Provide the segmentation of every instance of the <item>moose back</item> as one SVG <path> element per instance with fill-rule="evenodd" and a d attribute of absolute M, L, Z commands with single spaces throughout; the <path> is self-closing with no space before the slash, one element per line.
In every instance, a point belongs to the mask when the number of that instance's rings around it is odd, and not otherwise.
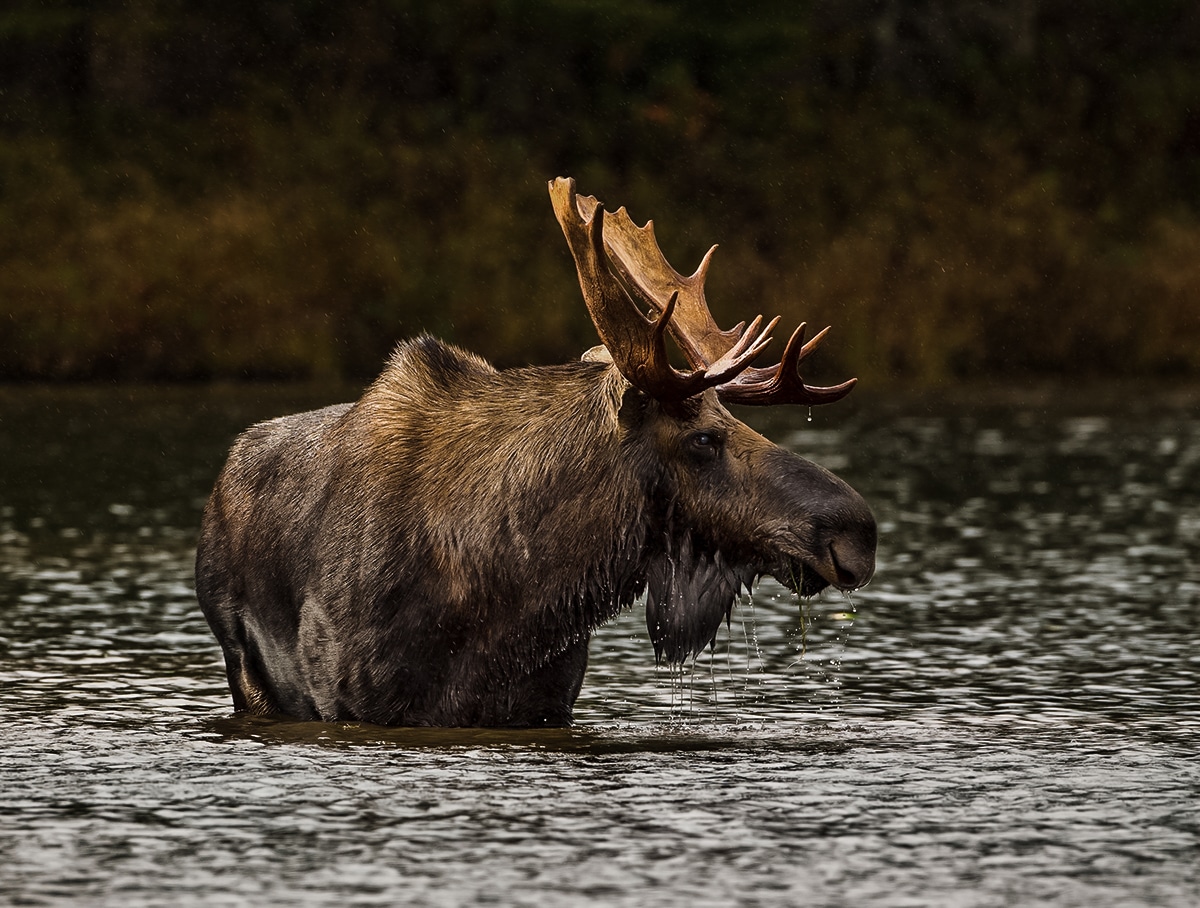
<path fill-rule="evenodd" d="M 639 229 L 622 209 L 612 214 L 562 177 L 549 184 L 553 206 L 577 266 L 584 298 L 603 344 L 569 365 L 504 370 L 428 336 L 403 343 L 357 402 L 259 423 L 238 437 L 205 507 L 195 575 L 200 606 L 222 647 L 235 710 L 255 714 L 400 725 L 539 726 L 568 724 L 584 678 L 591 632 L 645 592 L 648 629 L 658 658 L 681 663 L 710 645 L 740 592 L 768 573 L 803 597 L 829 586 L 848 591 L 867 583 L 874 569 L 876 525 L 862 497 L 830 472 L 771 443 L 731 415 L 723 403 L 822 405 L 846 395 L 854 381 L 827 388 L 804 385 L 798 368 L 825 332 L 805 343 L 801 324 L 775 367 L 753 367 L 777 320 L 721 331 L 710 316 L 702 288 L 712 251 L 690 278 L 676 274 L 659 251 L 650 222 Z M 668 334 L 690 366 L 678 370 L 667 360 Z"/>

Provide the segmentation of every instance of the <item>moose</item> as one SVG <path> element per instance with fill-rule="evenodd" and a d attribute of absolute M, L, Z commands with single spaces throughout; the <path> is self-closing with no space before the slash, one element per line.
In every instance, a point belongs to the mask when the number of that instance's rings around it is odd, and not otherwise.
<path fill-rule="evenodd" d="M 768 574 L 804 598 L 830 587 L 849 592 L 867 583 L 874 570 L 876 525 L 863 498 L 834 474 L 773 444 L 733 416 L 723 405 L 827 404 L 846 396 L 855 380 L 830 387 L 805 385 L 798 369 L 829 329 L 806 341 L 802 323 L 774 367 L 754 367 L 779 319 L 720 330 L 710 313 L 703 289 L 714 246 L 690 278 L 676 273 L 659 249 L 651 221 L 637 228 L 623 207 L 611 215 L 595 198 L 578 194 L 573 179 L 559 178 L 549 184 L 554 211 L 574 257 L 583 296 L 602 344 L 568 365 L 503 369 L 427 335 L 401 343 L 359 401 L 262 422 L 237 438 L 205 507 L 196 560 L 197 599 L 223 651 L 234 707 L 240 713 L 387 725 L 532 727 L 569 725 L 584 676 L 592 631 L 644 595 L 648 631 L 658 660 L 681 663 L 710 647 L 740 594 Z M 668 359 L 668 334 L 688 368 L 679 368 Z"/>

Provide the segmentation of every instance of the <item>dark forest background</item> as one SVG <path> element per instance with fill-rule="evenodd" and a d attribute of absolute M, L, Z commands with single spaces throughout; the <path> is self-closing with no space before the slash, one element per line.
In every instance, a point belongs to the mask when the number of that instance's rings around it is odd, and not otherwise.
<path fill-rule="evenodd" d="M 685 273 L 718 241 L 708 297 L 723 323 L 761 312 L 835 327 L 820 356 L 822 373 L 913 384 L 1015 376 L 1195 376 L 1200 373 L 1200 5 L 1191 0 L 841 0 L 744 3 L 604 0 L 380 0 L 331 4 L 324 0 L 8 0 L 0 9 L 0 377 L 10 379 L 356 378 L 374 374 L 395 340 L 425 329 L 507 364 L 564 360 L 595 343 L 565 243 L 551 213 L 545 181 L 561 174 L 640 221 L 653 216 L 666 255 Z"/>

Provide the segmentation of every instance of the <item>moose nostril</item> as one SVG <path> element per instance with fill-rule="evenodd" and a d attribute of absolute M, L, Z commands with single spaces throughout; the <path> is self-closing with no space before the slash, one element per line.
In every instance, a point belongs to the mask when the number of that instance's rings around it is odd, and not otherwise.
<path fill-rule="evenodd" d="M 844 589 L 856 589 L 865 585 L 874 573 L 874 551 L 860 550 L 852 544 L 847 544 L 843 539 L 829 543 L 829 554 L 836 573 L 838 587 Z"/>

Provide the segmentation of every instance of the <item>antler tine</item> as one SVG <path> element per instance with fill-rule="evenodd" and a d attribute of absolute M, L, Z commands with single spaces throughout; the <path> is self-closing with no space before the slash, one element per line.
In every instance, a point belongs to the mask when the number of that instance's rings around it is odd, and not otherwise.
<path fill-rule="evenodd" d="M 707 373 L 714 376 L 723 375 L 721 383 L 753 368 L 748 365 L 769 345 L 771 338 L 770 333 L 781 319 L 774 317 L 761 331 L 757 330 L 762 321 L 762 316 L 758 314 L 752 321 L 749 326 L 742 330 L 744 323 L 740 323 L 735 330 L 740 331 L 740 336 L 732 347 L 707 369 Z"/>
<path fill-rule="evenodd" d="M 830 329 L 826 327 L 805 344 L 806 323 L 801 323 L 790 338 L 780 363 L 773 367 L 748 369 L 717 388 L 723 402 L 751 405 L 806 404 L 810 406 L 832 403 L 845 397 L 858 381 L 854 378 L 835 386 L 808 386 L 799 373 L 799 366 L 820 344 Z"/>

